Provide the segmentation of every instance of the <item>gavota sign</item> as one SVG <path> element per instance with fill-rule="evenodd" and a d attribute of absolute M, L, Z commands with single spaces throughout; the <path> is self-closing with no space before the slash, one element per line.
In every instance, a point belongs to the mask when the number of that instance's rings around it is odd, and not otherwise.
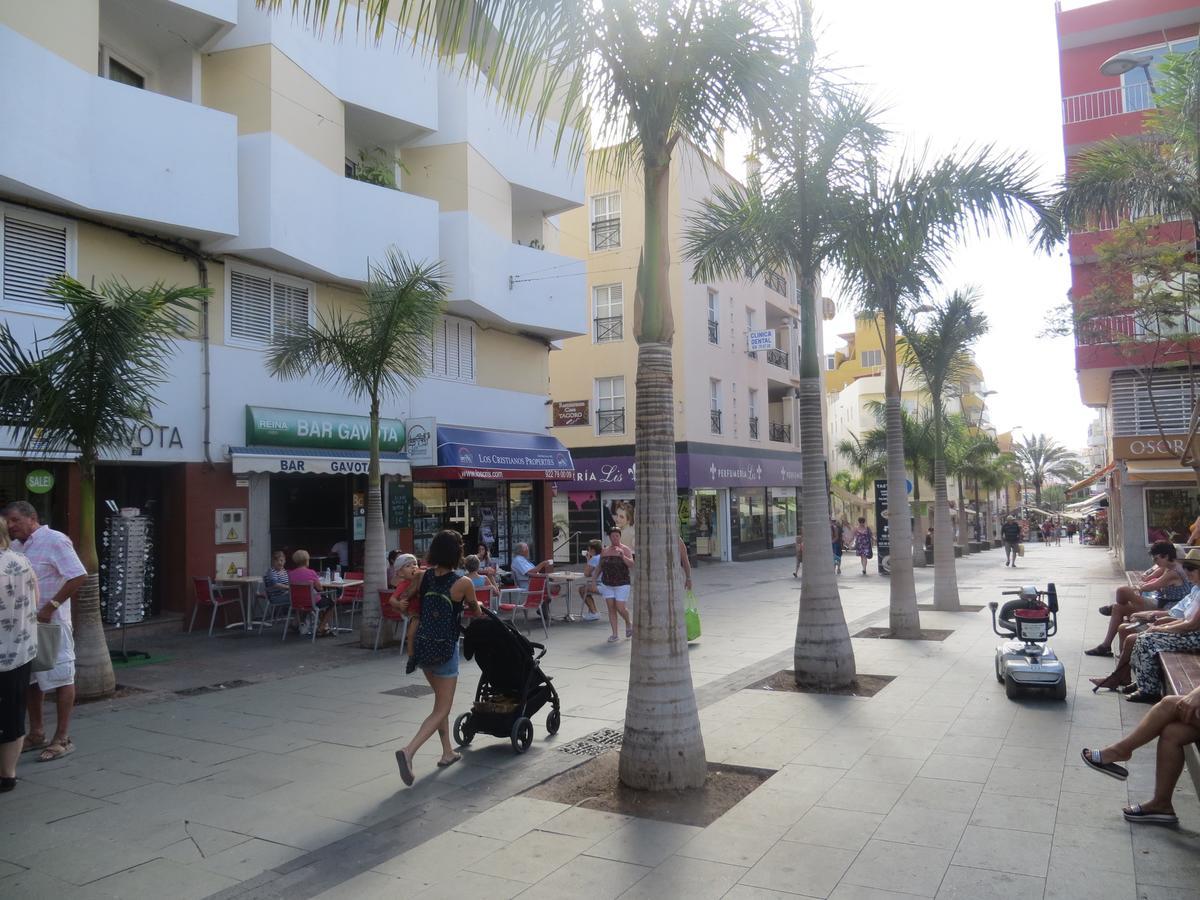
<path fill-rule="evenodd" d="M 294 410 L 246 406 L 246 444 L 252 446 L 262 446 L 354 450 L 369 450 L 370 430 L 370 417 Z M 380 450 L 386 452 L 399 452 L 405 449 L 405 428 L 402 420 L 380 419 Z"/>

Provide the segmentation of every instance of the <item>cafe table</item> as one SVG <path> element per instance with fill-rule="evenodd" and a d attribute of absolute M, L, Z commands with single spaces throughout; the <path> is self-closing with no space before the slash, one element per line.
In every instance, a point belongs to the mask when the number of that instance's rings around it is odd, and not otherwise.
<path fill-rule="evenodd" d="M 253 625 L 265 624 L 257 621 L 251 622 L 253 602 L 256 587 L 262 584 L 262 577 L 251 575 L 214 576 L 213 582 L 220 584 L 236 585 L 241 592 L 244 604 L 244 614 L 243 621 L 240 626 L 247 630 Z M 226 626 L 226 629 L 240 627 L 238 623 Z"/>
<path fill-rule="evenodd" d="M 346 588 L 360 586 L 364 584 L 364 580 L 354 579 L 346 579 L 334 578 L 329 580 L 321 579 L 319 585 L 321 592 L 335 592 L 339 594 Z M 330 629 L 336 633 L 348 633 L 354 629 L 343 627 L 335 627 Z"/>
<path fill-rule="evenodd" d="M 559 582 L 565 584 L 565 589 L 563 593 L 565 598 L 565 614 L 562 618 L 562 621 L 574 621 L 574 617 L 570 613 L 570 601 L 573 583 L 587 577 L 582 573 L 571 571 L 562 571 L 548 574 L 548 580 L 552 582 Z"/>

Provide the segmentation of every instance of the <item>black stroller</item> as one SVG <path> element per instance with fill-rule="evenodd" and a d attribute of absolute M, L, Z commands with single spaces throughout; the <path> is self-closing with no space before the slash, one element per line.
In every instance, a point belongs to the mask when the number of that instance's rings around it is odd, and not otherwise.
<path fill-rule="evenodd" d="M 477 733 L 509 738 L 516 753 L 524 753 L 532 743 L 533 729 L 531 718 L 548 702 L 553 706 L 545 721 L 548 734 L 556 734 L 560 725 L 560 700 L 550 677 L 543 673 L 538 662 L 546 653 L 544 645 L 532 642 L 509 623 L 503 622 L 489 609 L 483 608 L 484 616 L 474 621 L 466 630 L 462 655 L 468 660 L 475 658 L 482 672 L 471 711 L 458 716 L 453 727 L 454 738 L 459 745 L 469 745 Z"/>

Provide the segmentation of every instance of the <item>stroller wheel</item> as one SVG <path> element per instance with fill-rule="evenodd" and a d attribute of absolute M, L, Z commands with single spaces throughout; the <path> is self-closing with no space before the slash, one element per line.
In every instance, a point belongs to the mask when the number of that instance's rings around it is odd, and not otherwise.
<path fill-rule="evenodd" d="M 554 708 L 548 715 L 546 722 L 546 729 L 548 734 L 553 735 L 558 732 L 561 721 L 560 711 Z"/>
<path fill-rule="evenodd" d="M 470 744 L 475 734 L 474 730 L 470 728 L 471 713 L 467 712 L 462 714 L 456 719 L 453 726 L 453 735 L 458 746 L 465 746 Z"/>
<path fill-rule="evenodd" d="M 531 720 L 526 717 L 520 717 L 515 721 L 511 733 L 511 741 L 515 752 L 519 754 L 523 753 L 528 749 L 532 742 L 533 736 L 533 726 Z"/>

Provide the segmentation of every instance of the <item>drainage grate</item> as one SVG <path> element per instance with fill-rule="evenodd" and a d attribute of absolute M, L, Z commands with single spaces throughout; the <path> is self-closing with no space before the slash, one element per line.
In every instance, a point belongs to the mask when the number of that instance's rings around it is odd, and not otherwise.
<path fill-rule="evenodd" d="M 253 683 L 243 679 L 237 679 L 230 681 L 204 686 L 179 690 L 175 691 L 176 694 L 182 696 L 193 696 L 216 692 L 246 686 Z"/>
<path fill-rule="evenodd" d="M 623 731 L 605 728 L 596 731 L 583 737 L 556 748 L 558 751 L 581 756 L 597 756 L 607 751 L 621 747 Z"/>
<path fill-rule="evenodd" d="M 382 692 L 384 694 L 412 698 L 417 698 L 433 694 L 433 690 L 429 685 L 414 684 Z"/>

